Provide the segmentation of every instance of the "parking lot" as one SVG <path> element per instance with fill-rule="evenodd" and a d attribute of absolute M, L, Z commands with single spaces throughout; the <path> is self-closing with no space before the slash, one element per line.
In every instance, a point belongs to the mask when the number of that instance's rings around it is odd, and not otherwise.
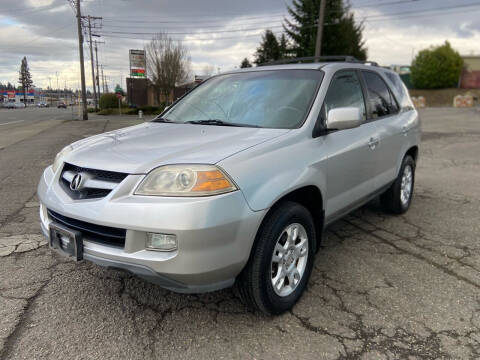
<path fill-rule="evenodd" d="M 243 306 L 232 289 L 199 295 L 175 294 L 122 272 L 107 270 L 86 262 L 75 264 L 52 253 L 46 246 L 39 229 L 36 187 L 43 168 L 50 165 L 56 153 L 66 144 L 86 136 L 138 123 L 136 118 L 91 116 L 90 121 L 71 121 L 72 109 L 0 109 L 0 359 L 64 358 L 97 359 L 123 358 L 134 359 L 160 358 L 261 359 L 480 359 L 480 111 L 473 109 L 433 108 L 421 110 L 423 136 L 412 208 L 403 216 L 385 215 L 374 201 L 331 226 L 317 258 L 307 291 L 292 311 L 277 317 L 268 317 L 251 311 Z"/>

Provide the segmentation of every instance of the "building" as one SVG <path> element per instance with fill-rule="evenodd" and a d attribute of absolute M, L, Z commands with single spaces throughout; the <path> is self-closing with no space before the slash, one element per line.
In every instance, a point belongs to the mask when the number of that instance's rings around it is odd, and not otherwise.
<path fill-rule="evenodd" d="M 469 55 L 467 56 L 462 56 L 464 63 L 464 65 L 459 83 L 461 88 L 468 89 L 476 89 L 480 88 L 480 55 Z"/>
<path fill-rule="evenodd" d="M 127 78 L 127 104 L 134 106 L 158 106 L 165 103 L 171 103 L 173 102 L 191 90 L 206 79 L 209 76 L 200 76 L 196 75 L 194 81 L 178 85 L 168 97 L 164 94 L 160 94 L 149 79 L 135 78 Z"/>
<path fill-rule="evenodd" d="M 22 91 L 9 90 L 5 90 L 5 91 L 0 92 L 0 96 L 3 98 L 3 102 L 7 102 L 22 103 L 24 102 L 24 95 Z M 34 104 L 35 100 L 35 92 L 33 89 L 29 89 L 27 94 L 26 97 L 26 103 L 27 105 Z"/>

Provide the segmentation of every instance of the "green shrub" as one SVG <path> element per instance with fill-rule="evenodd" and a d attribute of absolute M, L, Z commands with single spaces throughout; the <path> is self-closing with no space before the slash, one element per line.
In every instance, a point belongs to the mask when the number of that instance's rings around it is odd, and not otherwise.
<path fill-rule="evenodd" d="M 118 109 L 110 108 L 106 108 L 108 109 L 103 109 L 98 112 L 97 114 L 100 115 L 107 115 L 118 114 Z"/>
<path fill-rule="evenodd" d="M 87 108 L 87 112 L 90 113 L 95 113 L 95 111 L 96 113 L 95 108 Z"/>
<path fill-rule="evenodd" d="M 447 40 L 444 45 L 433 47 L 420 51 L 412 63 L 411 70 L 411 80 L 415 88 L 420 89 L 435 89 L 456 87 L 463 67 L 463 60 L 458 52 L 453 49 Z"/>
<path fill-rule="evenodd" d="M 115 93 L 106 93 L 101 96 L 100 99 L 99 103 L 100 109 L 107 109 L 118 108 L 118 99 Z"/>
<path fill-rule="evenodd" d="M 141 106 L 137 108 L 137 112 L 138 114 L 138 110 L 142 110 L 144 114 L 157 114 L 162 113 L 166 105 L 163 103 L 158 106 L 151 106 L 149 105 L 145 106 Z"/>

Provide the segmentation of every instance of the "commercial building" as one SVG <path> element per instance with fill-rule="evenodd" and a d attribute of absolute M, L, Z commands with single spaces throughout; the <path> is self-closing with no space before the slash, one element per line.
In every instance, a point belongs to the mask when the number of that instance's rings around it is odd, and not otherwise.
<path fill-rule="evenodd" d="M 480 55 L 470 55 L 468 56 L 462 56 L 464 63 L 464 65 L 460 80 L 460 87 L 466 89 L 480 89 Z"/>
<path fill-rule="evenodd" d="M 1 98 L 2 96 L 2 101 L 5 102 L 23 103 L 24 101 L 24 93 L 21 91 L 10 90 L 6 90 L 1 92 L 0 93 Z M 35 100 L 35 91 L 32 89 L 27 92 L 26 97 L 26 103 L 27 105 L 32 104 L 34 104 Z"/>

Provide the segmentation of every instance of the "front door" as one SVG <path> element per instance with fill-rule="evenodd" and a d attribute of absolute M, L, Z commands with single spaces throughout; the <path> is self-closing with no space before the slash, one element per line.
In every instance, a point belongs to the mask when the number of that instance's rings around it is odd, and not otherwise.
<path fill-rule="evenodd" d="M 378 145 L 378 132 L 375 122 L 367 122 L 365 100 L 357 70 L 343 70 L 336 73 L 330 84 L 322 109 L 321 116 L 327 118 L 329 110 L 342 107 L 357 107 L 364 115 L 364 122 L 361 126 L 350 129 L 335 131 L 324 136 L 324 145 L 329 154 L 327 161 L 327 210 L 326 217 L 329 221 L 341 216 L 360 203 L 375 191 L 376 152 Z"/>

